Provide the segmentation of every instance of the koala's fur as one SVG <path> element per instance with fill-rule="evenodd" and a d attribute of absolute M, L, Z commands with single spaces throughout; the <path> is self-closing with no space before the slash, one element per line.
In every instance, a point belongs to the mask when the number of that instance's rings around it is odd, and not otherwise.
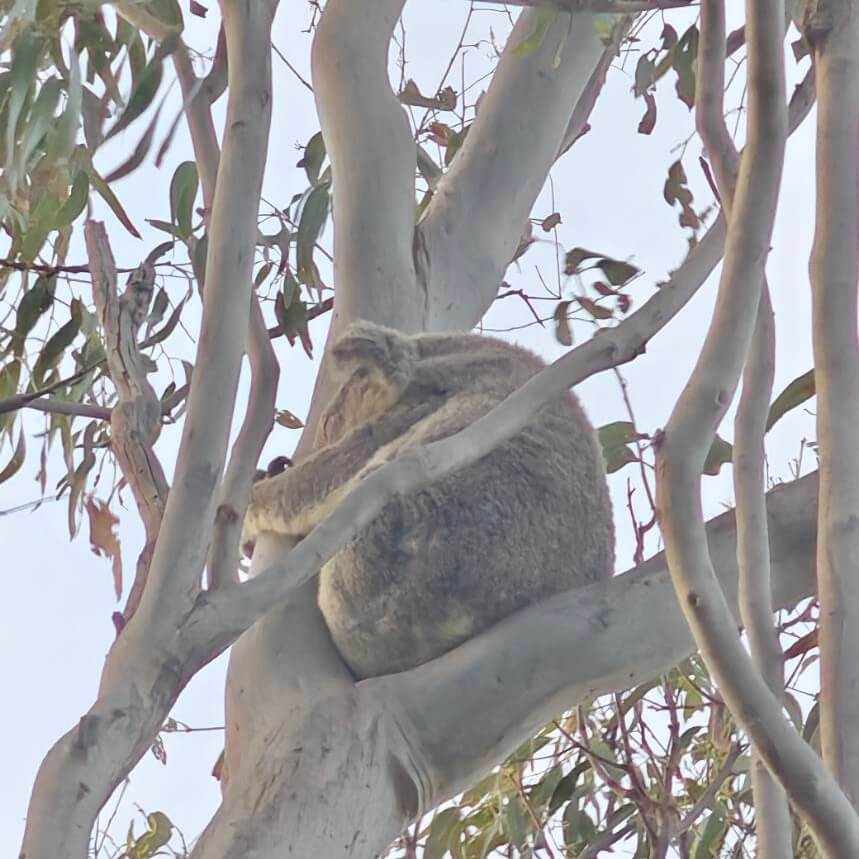
<path fill-rule="evenodd" d="M 436 657 L 521 608 L 559 592 L 611 575 L 613 564 L 613 524 L 601 453 L 592 428 L 577 401 L 570 393 L 544 408 L 521 433 L 478 461 L 422 491 L 389 501 L 378 518 L 321 569 L 318 601 L 339 652 L 354 674 L 361 678 L 408 669 Z M 369 323 L 357 323 L 334 345 L 332 357 L 344 380 L 319 422 L 316 453 L 292 468 L 256 484 L 244 526 L 247 541 L 265 531 L 301 538 L 330 512 L 366 471 L 394 458 L 401 450 L 448 436 L 472 424 L 545 365 L 529 352 L 496 339 L 467 334 L 407 336 Z"/>

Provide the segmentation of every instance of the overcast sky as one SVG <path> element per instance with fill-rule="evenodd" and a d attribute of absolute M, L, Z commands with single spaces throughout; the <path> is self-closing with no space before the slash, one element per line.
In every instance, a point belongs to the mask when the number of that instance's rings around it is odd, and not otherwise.
<path fill-rule="evenodd" d="M 65 500 L 0 518 L 6 596 L 0 605 L 0 669 L 9 702 L 0 715 L 0 736 L 4 736 L 4 802 L 0 803 L 0 850 L 18 850 L 34 772 L 49 745 L 79 719 L 95 697 L 101 663 L 113 637 L 111 613 L 116 610 L 109 562 L 91 554 L 85 531 L 69 542 Z M 558 210 L 564 218 L 557 235 L 563 249 L 583 246 L 636 263 L 646 274 L 630 292 L 638 304 L 683 258 L 686 244 L 673 211 L 661 198 L 666 171 L 693 129 L 689 111 L 672 96 L 673 78 L 660 85 L 659 122 L 650 138 L 636 132 L 644 108 L 629 92 L 635 56 L 622 71 L 613 71 L 591 121 L 592 129 L 558 165 L 533 214 L 539 218 Z M 778 325 L 777 390 L 811 366 L 810 305 L 807 265 L 813 226 L 813 116 L 791 139 L 777 225 L 768 269 Z M 218 783 L 208 774 L 223 745 L 221 730 L 165 736 L 168 767 L 147 755 L 134 773 L 112 830 L 121 839 L 138 803 L 145 811 L 164 810 L 190 841 L 202 829 L 218 801 Z M 625 369 L 639 429 L 648 433 L 664 425 L 700 346 L 717 282 L 713 277 L 678 319 L 651 343 L 646 354 Z M 276 57 L 271 151 L 263 197 L 281 207 L 306 184 L 297 149 L 319 128 L 311 95 Z M 460 31 L 468 3 L 455 0 L 439 3 L 411 0 L 406 16 L 407 74 L 431 95 Z M 169 219 L 168 184 L 176 164 L 193 157 L 183 128 L 160 171 L 151 162 L 115 187 L 134 222 L 143 229 L 145 217 Z M 195 728 L 221 728 L 225 656 L 198 675 L 181 697 L 172 716 Z M 305 415 L 315 370 L 303 353 L 278 339 L 276 347 L 283 366 L 278 406 Z M 309 78 L 309 36 L 300 32 L 310 19 L 303 4 L 284 4 L 276 23 L 275 42 L 305 78 Z M 802 436 L 813 437 L 813 418 L 799 411 L 780 423 L 769 436 L 768 451 L 773 475 L 787 479 Z M 577 389 L 595 426 L 627 418 L 617 382 L 609 372 Z M 537 269 L 553 285 L 555 248 L 548 242 L 530 251 L 508 275 L 511 285 L 533 294 L 541 291 Z M 135 265 L 164 236 L 148 228 L 142 241 L 133 240 L 101 205 L 93 211 L 106 222 L 119 265 Z M 618 572 L 630 567 L 632 544 L 625 505 L 628 468 L 612 478 L 618 534 Z M 11 482 L 0 486 L 0 511 L 38 497 L 37 454 Z M 143 536 L 128 492 L 120 529 L 126 578 L 130 577 Z M 552 359 L 562 353 L 549 324 L 512 331 L 503 335 Z M 487 327 L 505 329 L 528 322 L 528 311 L 516 297 L 497 302 L 486 318 Z M 705 508 L 711 516 L 733 501 L 729 473 L 705 481 Z M 699 210 L 712 198 L 697 166 L 700 144 L 693 137 L 684 158 Z M 143 132 L 137 124 L 98 157 L 97 166 L 105 172 L 121 161 Z M 478 14 L 469 43 L 492 27 L 500 40 L 509 29 L 502 14 L 488 9 Z M 293 449 L 299 434 L 276 426 L 262 461 Z M 465 81 L 475 80 L 487 66 L 491 48 L 485 42 L 468 52 Z M 189 17 L 190 43 L 204 51 L 212 44 L 215 25 Z M 172 469 L 179 432 L 168 427 L 157 446 L 166 468 Z M 321 318 L 310 324 L 314 342 L 321 348 L 328 320 Z M 187 337 L 171 354 L 191 358 L 195 344 Z M 178 279 L 164 284 L 176 301 L 185 291 Z M 61 460 L 54 456 L 48 487 L 62 475 Z M 28 427 L 39 432 L 44 418 L 28 415 Z M 68 261 L 84 261 L 80 243 Z M 590 336 L 587 326 L 574 328 L 579 339 Z M 671 15 L 678 30 L 689 16 Z M 89 300 L 87 284 L 80 282 L 78 294 Z M 186 317 L 192 333 L 197 306 Z M 731 438 L 730 422 L 721 433 Z M 457 64 L 454 86 L 461 80 Z"/>

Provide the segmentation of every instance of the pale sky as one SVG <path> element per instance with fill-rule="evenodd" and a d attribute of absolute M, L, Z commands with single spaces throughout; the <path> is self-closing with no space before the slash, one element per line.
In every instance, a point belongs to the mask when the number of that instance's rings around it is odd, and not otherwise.
<path fill-rule="evenodd" d="M 0 715 L 6 793 L 0 807 L 0 850 L 18 850 L 34 772 L 49 745 L 79 719 L 94 699 L 103 657 L 113 638 L 111 614 L 116 608 L 108 562 L 91 554 L 85 529 L 69 542 L 65 500 L 0 518 L 0 544 L 4 548 L 7 595 L 0 606 L 0 670 L 10 703 Z M 562 212 L 558 236 L 563 250 L 582 245 L 633 262 L 646 271 L 630 292 L 637 306 L 683 257 L 686 242 L 661 194 L 668 165 L 679 156 L 671 151 L 690 137 L 692 116 L 671 94 L 671 75 L 659 86 L 659 122 L 650 138 L 636 133 L 644 105 L 629 93 L 635 56 L 622 71 L 613 71 L 591 121 L 592 129 L 552 171 L 554 207 L 548 186 L 534 210 L 535 217 Z M 776 391 L 811 366 L 810 301 L 807 268 L 813 225 L 813 115 L 790 140 L 779 214 L 768 270 L 778 328 Z M 221 730 L 166 735 L 167 767 L 148 754 L 134 772 L 111 832 L 122 839 L 136 808 L 165 811 L 190 841 L 200 832 L 217 804 L 220 789 L 209 772 L 223 745 Z M 663 426 L 692 366 L 714 296 L 716 281 L 713 277 L 686 309 L 648 348 L 647 353 L 624 370 L 640 431 L 649 432 Z M 319 128 L 311 95 L 275 57 L 275 104 L 264 198 L 282 207 L 306 185 L 297 150 Z M 408 73 L 426 94 L 432 93 L 461 28 L 468 3 L 452 0 L 442 4 L 411 0 L 406 17 Z M 148 217 L 169 219 L 168 183 L 177 164 L 193 156 L 183 127 L 160 171 L 151 163 L 117 184 L 116 190 L 139 229 Z M 195 728 L 222 726 L 224 656 L 194 679 L 175 706 L 173 717 Z M 278 406 L 304 416 L 312 387 L 313 367 L 298 347 L 291 351 L 282 338 L 275 345 L 283 366 Z M 813 438 L 813 418 L 799 410 L 780 423 L 768 437 L 768 451 L 773 475 L 787 479 L 802 436 Z M 275 43 L 309 79 L 309 36 L 300 32 L 309 20 L 302 4 L 283 4 L 275 29 Z M 577 389 L 595 426 L 627 418 L 616 381 L 608 372 Z M 147 228 L 142 242 L 132 239 L 102 205 L 95 206 L 96 217 L 105 219 L 119 265 L 135 265 L 164 235 Z M 531 250 L 506 276 L 510 283 L 531 293 L 541 292 L 536 266 L 552 284 L 555 251 L 549 242 Z M 630 567 L 632 544 L 625 500 L 630 467 L 611 478 L 618 534 L 618 572 Z M 0 486 L 0 511 L 37 498 L 38 445 L 30 442 L 35 455 L 12 481 Z M 128 492 L 120 529 L 126 578 L 130 578 L 143 535 Z M 563 353 L 548 323 L 503 335 L 552 359 Z M 486 317 L 486 327 L 507 328 L 527 322 L 528 312 L 516 298 L 497 302 Z M 728 469 L 720 477 L 705 479 L 705 510 L 713 516 L 733 500 Z M 699 211 L 713 199 L 696 164 L 701 144 L 692 138 L 684 161 Z M 109 171 L 136 142 L 143 128 L 136 124 L 96 159 L 99 169 Z M 299 434 L 276 426 L 262 460 L 293 449 Z M 491 25 L 500 40 L 508 29 L 502 14 L 488 9 L 478 14 L 475 35 Z M 157 447 L 166 468 L 171 469 L 178 439 L 177 428 L 166 428 Z M 468 52 L 466 80 L 477 78 L 491 51 L 486 43 Z M 191 44 L 207 49 L 213 25 L 188 16 Z M 314 341 L 321 350 L 327 319 L 311 322 Z M 194 343 L 177 337 L 173 355 L 192 356 Z M 55 451 L 48 489 L 63 473 Z M 165 284 L 175 300 L 185 292 L 177 280 Z M 39 432 L 44 419 L 30 413 L 27 426 Z M 590 335 L 587 325 L 574 327 L 580 341 Z M 79 242 L 68 262 L 84 261 Z M 683 16 L 673 14 L 669 19 L 681 33 Z M 193 323 L 199 305 L 193 303 L 186 322 Z M 89 301 L 86 283 L 74 287 Z M 729 421 L 721 434 L 732 437 Z M 171 104 L 179 105 L 175 85 Z"/>

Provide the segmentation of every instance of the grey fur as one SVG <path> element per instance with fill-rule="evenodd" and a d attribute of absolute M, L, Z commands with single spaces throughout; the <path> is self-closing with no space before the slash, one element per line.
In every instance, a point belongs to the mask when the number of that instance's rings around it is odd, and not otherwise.
<path fill-rule="evenodd" d="M 365 677 L 409 669 L 440 655 L 517 610 L 559 592 L 611 575 L 613 564 L 613 524 L 601 453 L 592 428 L 572 393 L 546 406 L 520 434 L 468 467 L 415 494 L 392 499 L 369 527 L 321 569 L 318 601 L 339 652 L 356 676 Z M 366 470 L 393 459 L 401 450 L 451 435 L 473 423 L 545 365 L 535 355 L 497 339 L 465 334 L 408 336 L 368 323 L 356 323 L 334 346 L 332 358 L 345 379 L 320 420 L 314 456 L 256 485 L 245 523 L 246 540 L 266 531 L 302 538 L 334 508 Z"/>

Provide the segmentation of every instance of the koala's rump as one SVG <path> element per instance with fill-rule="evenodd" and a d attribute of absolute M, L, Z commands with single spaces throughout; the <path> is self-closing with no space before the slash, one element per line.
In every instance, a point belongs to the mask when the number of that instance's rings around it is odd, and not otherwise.
<path fill-rule="evenodd" d="M 613 558 L 610 507 L 599 450 L 583 412 L 572 398 L 563 398 L 544 412 L 523 432 L 482 459 L 425 490 L 390 502 L 377 519 L 320 571 L 319 603 L 339 652 L 357 677 L 373 676 L 414 667 L 440 655 L 524 606 L 611 573 Z M 431 434 L 418 427 L 397 449 L 451 435 L 477 418 L 467 401 L 451 402 L 448 421 L 435 415 Z"/>

